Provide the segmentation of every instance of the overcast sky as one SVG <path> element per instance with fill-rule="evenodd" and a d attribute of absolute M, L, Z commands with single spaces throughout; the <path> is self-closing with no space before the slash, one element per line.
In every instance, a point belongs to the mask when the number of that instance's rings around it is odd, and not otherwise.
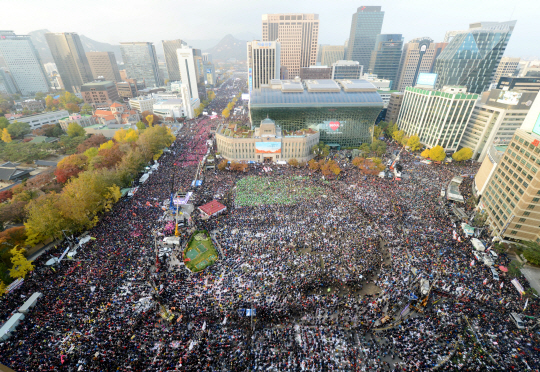
<path fill-rule="evenodd" d="M 48 29 L 54 32 L 77 32 L 98 41 L 116 44 L 122 41 L 152 41 L 158 44 L 161 40 L 179 38 L 189 40 L 220 39 L 227 34 L 261 38 L 261 15 L 265 13 L 283 13 L 290 12 L 319 14 L 320 24 L 319 44 L 343 44 L 349 35 L 352 14 L 362 5 L 381 5 L 385 15 L 382 33 L 402 33 L 406 41 L 417 37 L 426 36 L 441 42 L 446 31 L 466 29 L 469 23 L 481 21 L 500 21 L 517 20 L 517 24 L 504 55 L 526 58 L 540 58 L 539 26 L 540 12 L 540 0 L 380 0 L 367 2 L 344 0 L 167 0 L 1 0 L 2 10 L 1 28 L 22 34 L 39 29 Z"/>

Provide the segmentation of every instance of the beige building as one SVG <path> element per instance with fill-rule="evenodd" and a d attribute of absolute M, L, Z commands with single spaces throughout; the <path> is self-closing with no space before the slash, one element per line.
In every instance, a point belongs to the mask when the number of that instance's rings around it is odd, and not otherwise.
<path fill-rule="evenodd" d="M 341 45 L 323 45 L 325 46 L 320 46 L 321 50 L 321 66 L 330 66 L 334 63 L 341 60 L 345 60 L 345 46 Z"/>
<path fill-rule="evenodd" d="M 495 72 L 492 82 L 492 84 L 498 84 L 500 77 L 513 76 L 517 69 L 521 58 L 502 57 L 500 62 Z"/>
<path fill-rule="evenodd" d="M 390 96 L 386 114 L 385 119 L 386 122 L 396 123 L 397 121 L 402 102 L 403 101 L 404 93 L 398 92 L 393 92 Z"/>
<path fill-rule="evenodd" d="M 240 161 L 254 161 L 259 163 L 270 162 L 287 161 L 294 158 L 300 162 L 306 162 L 313 158 L 311 150 L 313 146 L 319 143 L 319 132 L 312 129 L 305 129 L 294 131 L 289 131 L 283 130 L 272 120 L 267 118 L 261 121 L 260 126 L 252 130 L 247 130 L 234 125 L 222 125 L 217 128 L 216 133 L 216 139 L 218 152 L 226 159 Z"/>
<path fill-rule="evenodd" d="M 522 129 L 518 129 L 484 189 L 482 196 L 482 204 L 488 214 L 487 222 L 492 231 L 493 235 L 522 240 L 540 242 L 540 171 L 540 135 L 533 132 L 528 132 Z M 488 156 L 484 162 L 491 161 Z"/>
<path fill-rule="evenodd" d="M 83 84 L 80 88 L 81 94 L 84 102 L 93 106 L 98 107 L 102 105 L 110 105 L 115 102 L 119 100 L 119 97 L 115 83 L 111 81 L 92 81 L 94 82 Z"/>
<path fill-rule="evenodd" d="M 113 52 L 87 52 L 86 54 L 92 73 L 94 79 L 97 79 L 101 77 L 108 81 L 118 82 L 122 81 L 115 56 Z"/>
<path fill-rule="evenodd" d="M 262 41 L 277 41 L 281 43 L 281 52 L 280 65 L 287 68 L 289 78 L 293 78 L 300 75 L 300 67 L 308 67 L 316 64 L 317 57 L 319 26 L 319 18 L 318 14 L 306 14 L 289 13 L 285 14 L 266 14 L 262 15 Z"/>
<path fill-rule="evenodd" d="M 58 120 L 59 124 L 64 131 L 66 131 L 70 123 L 74 122 L 78 124 L 83 128 L 91 126 L 98 124 L 98 117 L 91 115 L 80 115 L 79 113 L 75 113 L 68 116 L 68 117 Z"/>
<path fill-rule="evenodd" d="M 280 55 L 281 47 L 280 43 L 275 41 L 269 42 L 254 41 L 250 42 L 247 42 L 248 80 L 249 91 L 260 88 L 261 84 L 268 84 L 271 80 L 280 78 Z"/>
<path fill-rule="evenodd" d="M 466 127 L 460 143 L 458 147 L 467 147 L 473 150 L 473 159 L 482 162 L 486 155 L 492 144 L 497 145 L 507 145 L 511 140 L 516 130 L 520 128 L 537 94 L 538 93 L 529 92 L 498 90 L 493 90 L 484 92 L 474 108 Z"/>
<path fill-rule="evenodd" d="M 396 86 L 398 90 L 403 92 L 406 87 L 415 86 L 419 73 L 431 73 L 435 59 L 442 50 L 446 47 L 447 43 L 435 43 L 432 39 L 425 37 L 420 37 L 412 40 L 404 45 L 400 64 L 401 68 L 398 74 L 398 83 Z"/>

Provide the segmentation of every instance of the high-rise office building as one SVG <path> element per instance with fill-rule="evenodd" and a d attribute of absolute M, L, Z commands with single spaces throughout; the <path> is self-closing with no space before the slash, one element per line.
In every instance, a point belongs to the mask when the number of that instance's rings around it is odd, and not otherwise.
<path fill-rule="evenodd" d="M 404 130 L 407 135 L 418 135 L 421 142 L 430 148 L 439 145 L 449 151 L 457 151 L 460 141 L 479 95 L 467 93 L 466 87 L 445 87 L 441 90 L 426 90 L 418 88 L 406 87 L 404 96 L 399 113 L 397 123 L 399 129 Z"/>
<path fill-rule="evenodd" d="M 250 92 L 254 89 L 259 88 L 261 84 L 268 84 L 273 79 L 280 79 L 280 62 L 281 44 L 275 41 L 267 42 L 253 41 L 247 43 L 248 78 L 248 87 Z"/>
<path fill-rule="evenodd" d="M 360 63 L 356 61 L 351 61 L 342 60 L 335 62 L 332 66 L 332 72 L 331 79 L 350 79 L 355 80 L 359 79 L 363 74 L 363 67 Z"/>
<path fill-rule="evenodd" d="M 195 99 L 199 99 L 199 92 L 198 88 L 199 78 L 198 70 L 196 64 L 196 60 L 194 57 L 194 49 L 189 47 L 186 45 L 182 45 L 182 47 L 177 50 L 177 57 L 179 66 L 180 74 L 180 79 L 183 83 L 188 85 L 191 98 Z"/>
<path fill-rule="evenodd" d="M 120 46 L 126 72 L 127 78 L 134 79 L 140 81 L 144 81 L 147 87 L 163 86 L 163 81 L 159 69 L 158 61 L 154 45 L 150 42 L 122 42 Z"/>
<path fill-rule="evenodd" d="M 503 145 L 508 145 L 517 129 L 520 128 L 531 107 L 531 103 L 535 100 L 537 93 L 533 92 L 509 91 L 497 89 L 484 92 L 474 108 L 460 143 L 459 147 L 467 147 L 473 150 L 473 158 L 481 163 L 492 145 L 500 146 Z"/>
<path fill-rule="evenodd" d="M 384 13 L 379 6 L 362 6 L 357 9 L 357 12 L 353 14 L 346 59 L 357 61 L 362 65 L 365 71 L 367 71 L 371 60 L 371 54 L 374 49 L 377 35 L 381 34 L 382 25 L 384 17 Z"/>
<path fill-rule="evenodd" d="M 389 101 L 385 117 L 385 121 L 389 123 L 393 123 L 397 122 L 398 117 L 404 95 L 402 92 L 392 92 L 390 95 Z"/>
<path fill-rule="evenodd" d="M 345 56 L 345 46 L 339 45 L 322 45 L 320 50 L 321 56 L 321 65 L 330 67 L 334 63 L 341 60 L 344 60 Z"/>
<path fill-rule="evenodd" d="M 180 72 L 178 63 L 177 50 L 181 48 L 183 45 L 187 45 L 187 43 L 180 39 L 174 40 L 164 40 L 162 41 L 167 69 L 169 81 L 176 81 L 180 80 Z"/>
<path fill-rule="evenodd" d="M 1 93 L 12 94 L 17 94 L 18 90 L 14 80 L 9 71 L 7 68 L 0 67 L 0 91 Z"/>
<path fill-rule="evenodd" d="M 62 80 L 65 89 L 70 92 L 75 93 L 80 92 L 80 87 L 84 84 L 93 80 L 93 75 L 79 36 L 77 33 L 67 33 L 46 33 L 45 37 Z"/>
<path fill-rule="evenodd" d="M 502 57 L 496 70 L 491 84 L 497 85 L 501 77 L 505 77 L 514 76 L 520 62 L 521 58 L 506 57 Z"/>
<path fill-rule="evenodd" d="M 120 75 L 117 62 L 115 57 L 114 52 L 88 52 L 86 54 L 94 79 L 101 77 L 108 81 L 118 82 L 122 81 Z"/>
<path fill-rule="evenodd" d="M 540 92 L 540 77 L 533 78 L 531 77 L 501 77 L 498 82 L 496 89 L 511 90 L 516 90 L 532 92 Z"/>
<path fill-rule="evenodd" d="M 281 45 L 280 65 L 287 68 L 289 79 L 299 75 L 301 67 L 308 67 L 316 64 L 318 43 L 319 25 L 319 19 L 318 14 L 264 14 L 262 17 L 262 42 L 278 41 Z"/>
<path fill-rule="evenodd" d="M 374 50 L 372 52 L 369 67 L 369 72 L 377 75 L 381 79 L 386 79 L 392 81 L 392 89 L 395 89 L 397 85 L 398 71 L 399 73 L 403 42 L 403 38 L 401 34 L 381 34 L 376 37 Z"/>
<path fill-rule="evenodd" d="M 210 53 L 202 53 L 202 57 L 204 62 L 211 62 L 209 63 L 213 62 L 212 54 Z"/>
<path fill-rule="evenodd" d="M 32 95 L 38 92 L 49 92 L 49 81 L 38 53 L 33 44 L 29 36 L 17 35 L 11 31 L 0 31 L 0 58 L 4 58 L 3 59 L 8 71 L 3 73 L 2 79 L 5 87 L 5 91 L 14 93 L 19 92 L 23 95 Z"/>
<path fill-rule="evenodd" d="M 397 84 L 395 89 L 402 91 L 409 86 L 415 86 L 420 73 L 430 73 L 434 65 L 436 56 L 443 50 L 447 43 L 435 43 L 432 39 L 425 37 L 414 39 L 404 44 Z"/>
<path fill-rule="evenodd" d="M 540 146 L 540 131 L 525 130 L 525 122 L 523 127 L 515 131 L 514 136 L 497 163 L 489 167 L 491 160 L 490 156 L 486 157 L 475 179 L 475 183 L 478 185 L 486 172 L 488 180 L 482 187 L 483 192 L 480 204 L 488 215 L 487 222 L 493 235 L 503 238 L 509 238 L 530 241 L 540 242 Z M 537 122 L 538 110 L 533 115 L 533 123 Z M 534 112 L 532 107 L 529 113 Z"/>
<path fill-rule="evenodd" d="M 215 68 L 214 64 L 208 61 L 205 61 L 203 65 L 204 71 L 204 76 L 205 84 L 213 86 L 216 84 Z"/>
<path fill-rule="evenodd" d="M 455 85 L 466 86 L 469 92 L 480 93 L 488 89 L 492 81 L 496 69 L 501 59 L 516 23 L 516 20 L 506 22 L 481 22 L 471 24 L 469 30 L 457 32 L 448 45 L 436 59 L 434 72 L 438 74 L 437 89 L 444 86 Z"/>

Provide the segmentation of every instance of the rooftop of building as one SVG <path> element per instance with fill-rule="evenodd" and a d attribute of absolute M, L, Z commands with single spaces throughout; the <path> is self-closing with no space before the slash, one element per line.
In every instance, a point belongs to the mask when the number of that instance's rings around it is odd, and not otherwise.
<path fill-rule="evenodd" d="M 115 86 L 115 83 L 111 81 L 94 81 L 92 82 L 86 83 L 81 86 L 81 92 L 88 91 L 91 89 L 101 90 L 105 90 L 106 88 L 111 86 Z"/>
<path fill-rule="evenodd" d="M 303 82 L 299 79 L 293 80 L 271 80 L 269 85 L 261 85 L 261 87 L 252 91 L 250 99 L 250 107 L 258 107 L 285 106 L 292 107 L 318 107 L 325 106 L 358 107 L 365 106 L 382 107 L 382 101 L 375 86 L 366 80 L 331 80 L 327 79 L 321 80 L 307 80 Z"/>
<path fill-rule="evenodd" d="M 448 91 L 431 89 L 411 87 L 406 87 L 405 91 L 411 91 L 417 93 L 428 95 L 446 97 L 444 98 L 463 99 L 477 99 L 479 95 L 470 93 L 462 92 L 455 92 L 453 93 Z M 457 88 L 462 88 L 461 86 Z"/>

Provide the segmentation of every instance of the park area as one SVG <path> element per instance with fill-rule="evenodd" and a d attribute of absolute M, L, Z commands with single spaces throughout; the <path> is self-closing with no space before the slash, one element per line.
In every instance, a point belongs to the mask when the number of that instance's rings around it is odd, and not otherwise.
<path fill-rule="evenodd" d="M 237 207 L 246 206 L 273 205 L 289 205 L 313 198 L 323 193 L 323 189 L 321 187 L 304 184 L 308 177 L 279 177 L 269 178 L 254 176 L 250 176 L 244 178 L 237 182 L 236 187 L 236 195 L 235 202 Z"/>
<path fill-rule="evenodd" d="M 200 231 L 195 231 L 188 243 L 183 255 L 184 262 L 187 268 L 193 272 L 198 272 L 203 270 L 207 267 L 210 266 L 217 260 L 218 256 L 208 232 L 204 230 Z"/>

